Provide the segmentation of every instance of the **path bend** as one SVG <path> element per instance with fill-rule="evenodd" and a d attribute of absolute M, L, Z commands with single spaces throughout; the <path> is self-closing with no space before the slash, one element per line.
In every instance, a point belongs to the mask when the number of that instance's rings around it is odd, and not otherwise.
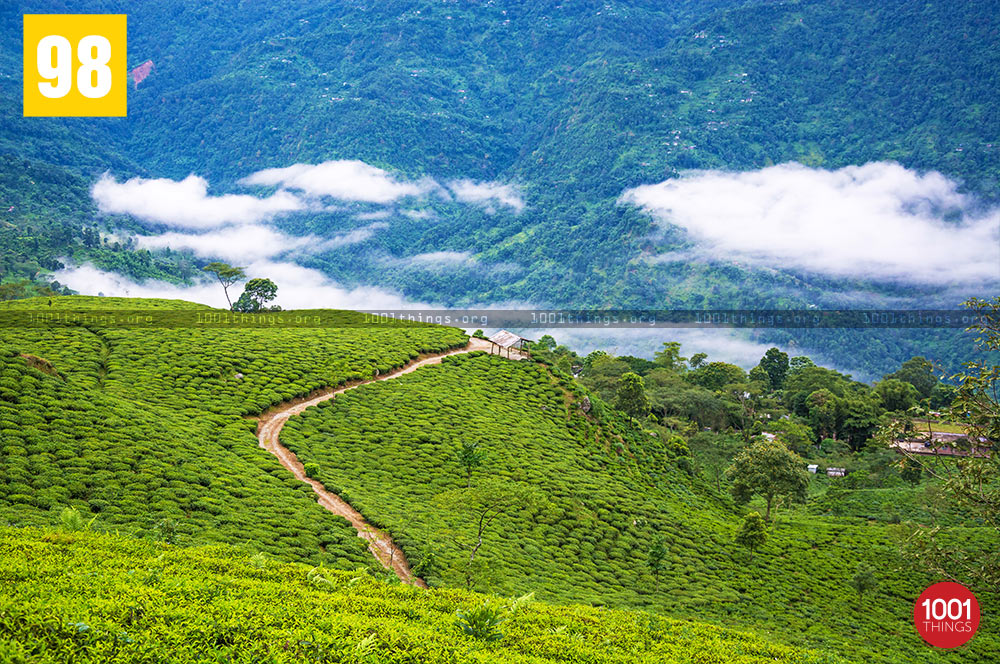
<path fill-rule="evenodd" d="M 395 378 L 424 366 L 440 363 L 444 357 L 481 350 L 490 351 L 490 343 L 484 339 L 471 338 L 467 346 L 441 353 L 425 355 L 393 371 L 371 379 L 336 388 L 328 388 L 303 399 L 296 399 L 271 408 L 258 418 L 257 436 L 260 446 L 275 455 L 283 466 L 299 480 L 308 483 L 318 496 L 318 503 L 331 513 L 346 518 L 368 545 L 369 550 L 384 567 L 393 571 L 401 581 L 424 588 L 428 585 L 420 578 L 414 575 L 402 551 L 387 533 L 369 524 L 360 513 L 336 494 L 327 490 L 320 481 L 307 477 L 302 464 L 295 454 L 281 444 L 279 438 L 281 430 L 290 417 L 300 413 L 312 406 L 331 399 L 342 393 L 368 383 Z"/>

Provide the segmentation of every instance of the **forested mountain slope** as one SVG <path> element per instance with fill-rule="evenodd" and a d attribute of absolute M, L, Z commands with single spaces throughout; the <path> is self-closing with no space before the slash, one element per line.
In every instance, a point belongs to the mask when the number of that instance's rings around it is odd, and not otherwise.
<path fill-rule="evenodd" d="M 17 117 L 18 76 L 0 79 L 4 91 L 0 151 L 64 174 L 64 202 L 47 206 L 43 217 L 90 217 L 85 192 L 106 169 L 116 177 L 207 178 L 214 193 L 248 190 L 235 183 L 259 169 L 355 159 L 408 179 L 496 181 L 520 186 L 524 211 L 449 205 L 432 197 L 417 205 L 433 222 L 394 213 L 364 240 L 293 258 L 347 286 L 375 284 L 400 291 L 411 299 L 448 305 L 514 301 L 546 306 L 690 308 L 923 305 L 952 308 L 979 285 L 945 290 L 934 284 L 874 278 L 863 270 L 850 278 L 834 278 L 787 265 L 753 265 L 724 255 L 663 262 L 658 257 L 691 250 L 691 238 L 618 201 L 629 187 L 662 181 L 692 168 L 748 171 L 790 161 L 827 169 L 891 160 L 918 171 L 938 169 L 988 206 L 999 198 L 998 110 L 986 102 L 1000 85 L 996 14 L 988 4 L 842 1 L 669 3 L 612 2 L 486 4 L 326 2 L 291 7 L 269 3 L 206 4 L 190 0 L 131 3 L 97 0 L 80 3 L 13 3 L 0 16 L 5 32 L 17 34 L 20 11 L 128 12 L 131 61 L 154 60 L 157 69 L 130 96 L 129 119 L 67 120 Z M 875 374 L 913 354 L 914 345 L 934 346 L 939 360 L 955 367 L 972 348 L 950 331 L 867 332 L 790 335 L 839 365 Z M 62 254 L 138 278 L 190 278 L 199 259 L 143 255 L 130 259 L 127 246 L 123 257 L 76 249 Z M 328 238 L 372 224 L 358 215 L 384 213 L 364 204 L 347 204 L 337 213 L 310 211 L 276 219 L 275 225 L 294 236 L 312 232 Z M 29 185 L 13 178 L 21 162 L 13 162 L 0 198 L 16 206 L 7 222 L 27 227 L 20 201 Z M 434 269 L 408 259 L 452 251 L 469 259 Z M 20 69 L 15 39 L 0 54 L 6 72 Z M 854 345 L 876 350 L 859 361 L 843 350 Z M 50 251 L 76 243 L 77 228 Z M 21 259 L 12 274 L 38 273 Z M 109 220 L 137 231 L 135 221 Z"/>

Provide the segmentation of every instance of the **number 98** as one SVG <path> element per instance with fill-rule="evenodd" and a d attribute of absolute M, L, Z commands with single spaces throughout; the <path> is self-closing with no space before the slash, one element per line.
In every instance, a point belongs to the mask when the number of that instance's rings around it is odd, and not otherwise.
<path fill-rule="evenodd" d="M 71 90 L 73 83 L 73 68 L 72 45 L 66 38 L 59 35 L 48 35 L 39 41 L 37 47 L 37 69 L 41 78 L 47 80 L 38 83 L 39 92 L 47 98 L 54 99 L 65 97 Z M 112 71 L 107 65 L 111 58 L 111 44 L 107 38 L 99 35 L 90 35 L 81 39 L 77 46 L 77 58 L 81 64 L 76 73 L 76 87 L 84 97 L 94 99 L 104 97 L 112 90 Z"/>

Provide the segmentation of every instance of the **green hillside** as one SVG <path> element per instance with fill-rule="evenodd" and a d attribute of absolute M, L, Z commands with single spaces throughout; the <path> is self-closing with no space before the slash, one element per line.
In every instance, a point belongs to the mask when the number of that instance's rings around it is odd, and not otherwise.
<path fill-rule="evenodd" d="M 778 645 L 756 635 L 641 613 L 520 601 L 453 590 L 424 591 L 377 581 L 362 572 L 353 573 L 275 562 L 265 556 L 250 557 L 229 547 L 176 548 L 107 534 L 49 533 L 31 529 L 0 528 L 0 659 L 5 662 L 42 664 L 71 662 L 228 662 L 487 663 L 502 660 L 515 663 L 588 662 L 615 664 L 658 662 L 833 664 L 845 661 L 830 655 Z M 469 615 L 484 606 L 496 608 L 501 619 L 498 641 L 464 635 L 456 625 L 456 612 Z"/>
<path fill-rule="evenodd" d="M 366 385 L 293 418 L 282 431 L 282 442 L 304 460 L 318 463 L 325 486 L 346 496 L 374 522 L 390 531 L 430 583 L 460 585 L 476 532 L 475 514 L 435 500 L 444 493 L 461 491 L 468 481 L 458 453 L 463 442 L 478 442 L 486 459 L 473 473 L 472 484 L 494 480 L 525 483 L 541 491 L 537 504 L 499 520 L 479 552 L 481 566 L 473 586 L 505 593 L 535 592 L 540 599 L 647 608 L 673 615 L 740 625 L 766 626 L 786 641 L 850 655 L 859 661 L 938 661 L 911 630 L 913 597 L 932 580 L 900 558 L 892 525 L 852 517 L 858 513 L 841 506 L 842 519 L 818 517 L 794 510 L 777 525 L 759 557 L 748 565 L 746 555 L 731 543 L 740 523 L 731 503 L 678 468 L 669 440 L 643 433 L 610 411 L 596 417 L 582 413 L 580 387 L 551 375 L 543 366 L 467 354 L 388 382 Z M 879 589 L 861 604 L 847 583 L 861 564 L 875 567 Z M 658 580 L 646 562 L 657 536 L 664 541 L 669 553 Z M 963 654 L 971 661 L 982 661 L 996 644 L 987 636 Z M 971 528 L 958 536 L 988 547 L 985 533 Z"/>
<path fill-rule="evenodd" d="M 127 330 L 90 325 L 47 328 L 4 329 L 0 365 L 0 520 L 15 524 L 49 524 L 66 505 L 98 516 L 103 527 L 166 538 L 183 543 L 221 541 L 266 551 L 279 558 L 358 565 L 373 563 L 348 523 L 318 507 L 307 487 L 290 476 L 273 457 L 257 447 L 255 422 L 242 417 L 326 386 L 342 384 L 375 369 L 397 366 L 422 353 L 464 344 L 465 336 L 454 328 L 420 326 L 376 331 L 364 328 L 264 331 Z M 54 299 L 54 309 L 199 309 L 198 305 L 173 301 L 127 300 L 74 297 Z M 45 301 L 21 300 L 3 309 L 37 307 Z"/>
<path fill-rule="evenodd" d="M 631 361 L 649 379 L 651 405 L 659 415 L 640 422 L 617 409 L 630 364 L 606 354 L 587 356 L 579 383 L 558 367 L 574 362 L 567 348 L 537 343 L 540 362 L 506 360 L 478 352 L 454 356 L 390 380 L 361 385 L 289 419 L 280 438 L 323 484 L 392 536 L 419 575 L 435 588 L 462 588 L 563 604 L 572 616 L 598 615 L 585 605 L 644 611 L 635 629 L 669 618 L 747 630 L 805 650 L 832 653 L 859 662 L 943 662 L 912 630 L 912 599 L 935 578 L 899 553 L 903 527 L 891 523 L 877 494 L 859 499 L 853 490 L 902 484 L 885 451 L 813 445 L 807 417 L 782 410 L 823 383 L 838 392 L 855 420 L 875 407 L 878 391 L 797 359 L 785 392 L 763 388 L 760 367 L 749 373 L 750 382 L 705 388 L 724 373 L 731 382 L 749 379 L 740 368 L 715 362 L 690 370 L 681 358 Z M 0 353 L 0 525 L 50 527 L 68 519 L 148 541 L 120 545 L 152 560 L 161 552 L 147 542 L 235 544 L 244 553 L 386 577 L 346 521 L 322 509 L 310 489 L 257 444 L 253 414 L 323 388 L 368 378 L 418 357 L 463 346 L 468 338 L 458 329 L 427 325 L 356 326 L 360 314 L 327 311 L 345 324 L 334 328 L 136 329 L 94 322 L 6 329 Z M 707 469 L 713 454 L 731 460 L 754 432 L 726 400 L 749 389 L 760 413 L 768 412 L 805 451 L 858 470 L 840 483 L 813 478 L 806 508 L 782 503 L 765 543 L 753 556 L 733 542 L 744 513 Z M 128 601 L 116 609 L 90 599 L 103 591 L 69 573 L 65 586 L 20 583 L 1 593 L 14 628 L 69 621 L 78 634 L 66 643 L 58 630 L 39 646 L 49 657 L 73 644 L 94 643 L 92 654 L 133 639 Z M 227 604 L 216 613 L 191 615 L 191 632 L 154 631 L 195 650 L 212 638 L 217 645 L 264 647 L 250 626 L 282 625 L 298 601 L 260 608 Z M 991 549 L 996 532 L 935 508 L 914 489 L 893 496 L 896 521 L 945 518 L 948 547 L 973 554 Z M 177 301 L 66 297 L 5 303 L 0 314 L 26 310 L 184 313 L 214 311 Z M 203 592 L 178 581 L 171 593 L 236 603 L 232 567 L 215 562 L 199 580 Z M 988 662 L 996 648 L 989 589 L 976 587 L 985 616 L 977 639 L 948 658 L 964 662 Z M 593 653 L 560 650 L 561 639 L 530 638 L 531 646 L 505 641 L 511 655 L 589 659 Z M 170 585 L 154 563 L 120 561 L 100 572 L 107 583 L 134 582 L 137 574 Z M 637 659 L 660 656 L 656 639 L 625 627 L 620 640 Z M 476 504 L 498 497 L 504 509 L 490 517 L 476 556 Z M 386 601 L 409 629 L 422 630 L 423 612 Z M 869 566 L 875 583 L 863 597 L 851 590 L 851 577 Z M 57 605 L 55 595 L 75 608 L 55 619 L 23 607 Z M 334 636 L 300 637 L 295 630 L 291 655 Z M 330 572 L 331 583 L 350 597 L 357 582 Z M 695 432 L 716 408 L 725 413 L 712 431 Z M 676 416 L 686 398 L 700 398 L 700 413 Z M 68 569 L 77 564 L 53 553 L 38 563 Z M 373 593 L 398 592 L 423 602 L 417 591 L 374 585 Z M 77 536 L 57 536 L 44 551 L 59 552 Z M 839 424 L 846 442 L 861 425 L 850 418 Z M 552 622 L 550 634 L 577 633 Z M 661 551 L 658 570 L 649 562 L 656 547 Z M 9 637 L 24 649 L 25 631 Z M 215 621 L 208 632 L 200 621 L 208 615 Z"/>

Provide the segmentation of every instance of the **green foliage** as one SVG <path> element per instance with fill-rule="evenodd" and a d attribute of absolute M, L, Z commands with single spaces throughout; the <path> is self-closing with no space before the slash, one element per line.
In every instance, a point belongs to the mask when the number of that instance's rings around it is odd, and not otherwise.
<path fill-rule="evenodd" d="M 919 398 L 919 391 L 910 383 L 894 378 L 886 378 L 876 384 L 874 388 L 883 408 L 888 411 L 900 413 L 905 412 L 916 404 Z"/>
<path fill-rule="evenodd" d="M 316 463 L 312 462 L 308 462 L 302 465 L 306 476 L 312 479 L 316 479 L 320 477 L 321 472 L 320 465 Z"/>
<path fill-rule="evenodd" d="M 665 567 L 665 561 L 669 552 L 664 540 L 660 535 L 655 535 L 649 549 L 647 564 L 655 579 L 658 588 L 660 576 Z"/>
<path fill-rule="evenodd" d="M 473 471 L 482 465 L 486 458 L 486 451 L 482 449 L 479 443 L 466 440 L 462 442 L 457 454 L 458 460 L 465 470 L 466 476 L 466 486 L 471 487 Z"/>
<path fill-rule="evenodd" d="M 275 458 L 258 447 L 253 424 L 241 416 L 257 414 L 273 404 L 370 373 L 373 367 L 389 370 L 424 352 L 445 349 L 464 342 L 464 334 L 452 328 L 417 326 L 318 330 L 258 329 L 137 329 L 56 325 L 49 328 L 6 329 L 0 355 L 0 519 L 7 523 L 41 525 L 57 522 L 64 507 L 78 511 L 84 523 L 99 515 L 98 526 L 180 543 L 223 542 L 244 544 L 282 560 L 301 560 L 347 567 L 374 564 L 351 527 L 318 506 L 306 486 L 294 480 Z M 54 298 L 53 308 L 91 308 L 196 307 L 187 303 L 72 297 Z M 38 301 L 22 300 L 4 307 L 38 307 Z M 42 358 L 56 371 L 42 371 Z"/>
<path fill-rule="evenodd" d="M 320 459 L 328 488 L 341 488 L 372 523 L 388 529 L 431 586 L 465 585 L 463 572 L 476 536 L 468 511 L 446 509 L 434 498 L 444 492 L 461 493 L 467 480 L 455 452 L 455 441 L 474 436 L 492 441 L 481 476 L 536 487 L 545 499 L 538 507 L 503 515 L 475 559 L 484 565 L 475 571 L 477 587 L 508 595 L 533 591 L 543 600 L 635 607 L 733 625 L 766 625 L 791 643 L 822 643 L 859 661 L 939 661 L 911 630 L 913 604 L 898 597 L 914 597 L 934 578 L 911 569 L 891 573 L 860 613 L 848 581 L 860 562 L 896 569 L 900 562 L 884 518 L 869 520 L 789 509 L 769 535 L 767 566 L 747 566 L 743 556 L 733 557 L 733 535 L 740 525 L 728 499 L 699 478 L 707 474 L 703 450 L 716 449 L 723 468 L 741 446 L 737 437 L 704 431 L 689 439 L 700 474 L 692 479 L 670 462 L 664 439 L 635 429 L 614 410 L 600 409 L 600 398 L 589 394 L 593 407 L 587 415 L 578 407 L 584 394 L 576 384 L 555 377 L 541 366 L 482 355 L 460 356 L 389 381 L 365 385 L 288 421 L 281 441 L 302 457 Z M 667 550 L 658 582 L 649 564 L 650 544 L 658 534 Z M 819 593 L 816 579 L 839 579 Z M 982 640 L 975 646 L 988 653 L 992 644 Z M 974 528 L 967 535 L 985 543 Z M 763 500 L 750 506 L 764 512 Z M 804 474 L 805 461 L 795 467 Z"/>
<path fill-rule="evenodd" d="M 615 406 L 632 417 L 639 419 L 643 418 L 648 414 L 650 409 L 649 402 L 645 394 L 643 378 L 635 373 L 627 372 L 621 376 L 616 393 Z"/>
<path fill-rule="evenodd" d="M 18 581 L 0 584 L 0 652 L 6 660 L 42 664 L 170 661 L 179 664 L 222 660 L 242 664 L 254 662 L 401 662 L 483 664 L 500 661 L 521 664 L 569 663 L 636 664 L 690 662 L 692 657 L 745 664 L 840 664 L 847 661 L 827 652 L 790 647 L 751 632 L 734 632 L 702 622 L 683 621 L 636 612 L 543 604 L 523 598 L 509 602 L 457 590 L 418 591 L 410 587 L 383 583 L 366 573 L 324 569 L 320 575 L 308 566 L 265 561 L 225 546 L 178 548 L 106 534 L 51 535 L 36 530 L 0 528 L 0 578 Z M 456 628 L 456 614 L 485 629 L 478 638 Z M 503 639 L 493 638 L 487 624 L 505 618 Z"/>
<path fill-rule="evenodd" d="M 967 510 L 996 537 L 1000 532 L 1000 418 L 1000 366 L 988 363 L 970 363 L 965 371 L 953 377 L 959 384 L 950 409 L 951 416 L 966 427 L 966 441 L 954 443 L 971 455 L 959 460 L 954 471 L 946 474 L 944 487 L 947 498 L 958 507 Z M 946 534 L 934 529 L 912 533 L 909 544 L 909 554 L 927 569 L 969 582 L 984 582 L 994 587 L 1000 584 L 1000 552 L 994 547 L 974 555 L 950 545 Z M 976 323 L 970 328 L 977 333 L 977 342 L 985 351 L 1000 351 L 1000 296 L 989 300 L 974 298 L 965 303 Z"/>
<path fill-rule="evenodd" d="M 654 362 L 656 365 L 672 371 L 683 371 L 686 367 L 687 358 L 681 357 L 680 352 L 681 343 L 677 342 L 665 342 L 661 350 L 656 353 L 654 357 Z"/>
<path fill-rule="evenodd" d="M 244 292 L 240 296 L 237 301 L 232 307 L 234 311 L 245 312 L 259 312 L 267 309 L 266 304 L 275 298 L 278 290 L 276 285 L 269 279 L 254 278 L 248 281 L 244 288 Z"/>
<path fill-rule="evenodd" d="M 751 560 L 755 552 L 758 549 L 767 541 L 768 531 L 766 523 L 759 513 L 755 511 L 751 511 L 745 516 L 741 526 L 735 537 L 735 543 L 747 549 L 750 553 Z"/>
<path fill-rule="evenodd" d="M 247 278 L 243 267 L 235 267 L 223 262 L 212 262 L 202 268 L 206 272 L 213 274 L 222 286 L 230 309 L 234 308 L 228 294 L 228 288 L 241 280 Z"/>
<path fill-rule="evenodd" d="M 772 347 L 765 353 L 758 366 L 764 370 L 768 377 L 768 385 L 771 390 L 776 390 L 783 389 L 789 369 L 789 359 L 788 354 L 781 351 L 777 348 Z"/>
<path fill-rule="evenodd" d="M 914 387 L 920 399 L 925 399 L 930 397 L 933 390 L 939 381 L 934 371 L 934 364 L 921 356 L 916 356 L 904 362 L 898 370 L 884 377 L 888 379 L 895 379 L 909 384 Z"/>
<path fill-rule="evenodd" d="M 746 373 L 738 366 L 722 362 L 712 362 L 700 365 L 697 369 L 690 372 L 687 379 L 691 382 L 712 391 L 720 391 L 727 385 L 746 382 Z"/>
<path fill-rule="evenodd" d="M 443 508 L 460 515 L 465 515 L 472 533 L 470 538 L 471 544 L 468 549 L 469 556 L 462 569 L 466 587 L 472 589 L 478 580 L 476 557 L 484 543 L 487 536 L 493 534 L 493 529 L 501 529 L 504 524 L 502 519 L 537 506 L 541 501 L 537 491 L 533 487 L 520 483 L 500 481 L 490 478 L 472 487 L 468 486 L 464 489 L 447 491 L 435 497 L 435 502 Z"/>
<path fill-rule="evenodd" d="M 914 486 L 918 485 L 921 480 L 923 472 L 922 464 L 918 459 L 908 458 L 904 459 L 900 474 L 903 480 Z"/>
<path fill-rule="evenodd" d="M 869 565 L 862 565 L 851 579 L 850 582 L 851 587 L 857 592 L 859 604 L 863 598 L 863 596 L 876 588 L 878 584 L 875 574 L 875 569 Z"/>
<path fill-rule="evenodd" d="M 456 612 L 457 619 L 455 624 L 463 634 L 488 643 L 502 639 L 503 635 L 499 629 L 500 625 L 506 621 L 506 611 L 502 608 L 489 603 L 485 603 L 464 612 L 460 611 Z"/>
<path fill-rule="evenodd" d="M 90 530 L 93 523 L 96 519 L 98 515 L 93 516 L 89 521 L 85 520 L 82 514 L 76 509 L 72 507 L 65 507 L 60 514 L 61 529 L 65 532 L 77 532 Z"/>
<path fill-rule="evenodd" d="M 799 500 L 804 500 L 808 477 L 803 460 L 778 440 L 758 440 L 739 452 L 726 473 L 731 483 L 730 490 L 733 496 L 738 502 L 747 503 L 753 495 L 759 495 L 765 498 L 767 508 L 765 518 L 769 522 L 771 518 L 771 508 L 776 497 L 785 496 Z"/>

